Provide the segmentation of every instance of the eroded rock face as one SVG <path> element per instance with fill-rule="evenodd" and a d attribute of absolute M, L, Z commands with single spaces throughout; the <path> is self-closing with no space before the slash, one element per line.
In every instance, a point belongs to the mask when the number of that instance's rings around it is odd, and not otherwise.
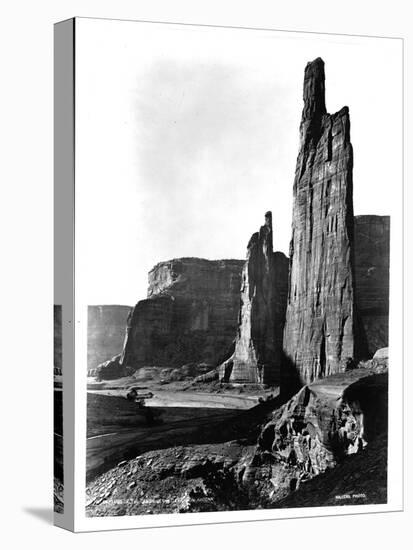
<path fill-rule="evenodd" d="M 233 356 L 221 366 L 221 378 L 235 382 L 279 384 L 282 355 L 282 343 L 288 280 L 288 259 L 280 252 L 273 253 L 272 213 L 268 211 L 265 215 L 265 222 L 258 232 L 253 234 L 248 244 L 246 261 L 242 272 L 241 301 L 238 329 Z"/>
<path fill-rule="evenodd" d="M 88 371 L 88 375 L 94 377 L 98 380 L 112 380 L 125 377 L 130 376 L 134 374 L 134 369 L 120 364 L 120 359 L 121 355 L 119 354 L 109 360 L 102 363 L 95 368 Z"/>
<path fill-rule="evenodd" d="M 88 306 L 88 371 L 95 369 L 104 362 L 108 361 L 121 352 L 125 337 L 127 319 L 131 309 L 129 306 L 115 305 L 103 305 L 99 306 Z"/>
<path fill-rule="evenodd" d="M 245 447 L 234 442 L 217 445 L 180 446 L 146 453 L 133 460 L 121 462 L 117 467 L 89 483 L 87 489 L 86 514 L 90 517 L 112 515 L 133 515 L 151 513 L 179 513 L 239 509 L 251 508 L 247 492 L 239 489 L 237 472 L 242 473 L 242 464 L 250 459 L 254 447 Z"/>
<path fill-rule="evenodd" d="M 346 373 L 338 374 L 304 387 L 284 405 L 274 411 L 262 428 L 257 445 L 238 437 L 223 443 L 216 442 L 217 433 L 227 428 L 223 426 L 211 431 L 209 443 L 177 446 L 147 452 L 130 460 L 122 460 L 117 466 L 94 478 L 87 485 L 86 514 L 90 516 L 250 509 L 276 507 L 292 494 L 299 496 L 302 488 L 337 468 L 337 475 L 332 474 L 326 488 L 320 481 L 317 493 L 312 493 L 309 505 L 320 506 L 330 494 L 332 486 L 340 486 L 341 472 L 346 473 L 348 486 L 338 495 L 362 485 L 366 493 L 363 504 L 384 502 L 386 498 L 385 460 L 386 450 L 383 441 L 387 428 L 387 373 L 377 374 L 375 370 L 359 368 Z M 255 426 L 260 409 L 269 404 L 262 404 L 232 423 L 242 422 L 244 433 Z M 380 453 L 381 459 L 376 463 L 369 450 L 371 446 L 374 455 Z M 358 457 L 354 467 L 349 459 Z M 265 417 L 272 413 L 268 410 Z"/>
<path fill-rule="evenodd" d="M 383 433 L 370 443 L 362 453 L 358 453 L 349 457 L 334 468 L 299 485 L 298 489 L 291 492 L 276 503 L 277 508 L 291 508 L 319 506 L 342 506 L 362 504 L 387 504 L 387 434 Z"/>
<path fill-rule="evenodd" d="M 239 307 L 239 294 L 243 261 L 239 260 L 219 260 L 213 261 L 196 258 L 182 258 L 159 263 L 149 273 L 148 298 L 137 303 L 128 320 L 127 334 L 121 360 L 122 364 L 137 368 L 146 365 L 178 367 L 186 363 L 197 363 L 204 362 L 215 366 L 226 356 L 235 336 Z"/>
<path fill-rule="evenodd" d="M 350 120 L 347 106 L 331 116 L 326 112 L 324 82 L 324 62 L 319 58 L 307 65 L 304 80 L 304 105 L 300 129 L 300 147 L 295 174 L 292 234 L 290 249 L 290 283 L 284 337 L 284 348 L 291 374 L 297 373 L 301 383 L 308 383 L 315 379 L 341 371 L 342 361 L 355 356 L 353 265 L 353 231 L 352 178 L 353 154 L 350 139 Z"/>
<path fill-rule="evenodd" d="M 62 305 L 54 305 L 54 374 L 62 374 Z"/>
<path fill-rule="evenodd" d="M 281 499 L 304 482 L 336 466 L 346 457 L 362 451 L 381 434 L 385 434 L 387 429 L 387 372 L 361 368 L 342 374 L 338 374 L 303 387 L 298 393 L 274 414 L 273 418 L 264 428 L 259 439 L 257 452 L 251 464 L 254 468 L 251 474 L 259 483 L 265 494 L 265 486 L 269 492 L 272 484 L 272 498 Z M 263 464 L 271 464 L 270 480 L 262 469 Z"/>
<path fill-rule="evenodd" d="M 389 353 L 389 348 L 387 347 L 385 348 L 381 348 L 377 350 L 373 357 L 374 360 L 379 361 L 388 361 Z"/>
<path fill-rule="evenodd" d="M 388 346 L 389 285 L 390 245 L 390 216 L 361 215 L 355 217 L 354 232 L 354 240 L 355 288 L 355 294 L 362 352 L 364 356 L 371 357 L 380 348 Z"/>

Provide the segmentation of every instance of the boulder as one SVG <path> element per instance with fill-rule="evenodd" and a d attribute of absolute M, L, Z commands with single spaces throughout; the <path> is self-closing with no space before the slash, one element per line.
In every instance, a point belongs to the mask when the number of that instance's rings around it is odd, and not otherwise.
<path fill-rule="evenodd" d="M 99 380 L 111 380 L 129 376 L 132 376 L 134 373 L 134 369 L 130 367 L 126 366 L 120 364 L 120 354 L 103 363 L 96 368 L 89 372 L 91 376 L 91 371 L 95 377 Z"/>
<path fill-rule="evenodd" d="M 371 364 L 371 365 L 377 373 L 387 372 L 389 365 L 389 348 L 382 348 L 377 350 L 373 357 L 374 358 L 366 363 Z"/>
<path fill-rule="evenodd" d="M 388 360 L 389 354 L 389 349 L 387 346 L 386 348 L 382 348 L 377 350 L 374 355 L 373 358 L 373 359 L 377 361 Z"/>

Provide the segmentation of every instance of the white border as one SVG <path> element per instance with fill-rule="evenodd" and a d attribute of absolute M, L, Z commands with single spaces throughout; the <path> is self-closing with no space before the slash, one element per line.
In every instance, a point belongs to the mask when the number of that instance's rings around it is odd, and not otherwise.
<path fill-rule="evenodd" d="M 403 306 L 403 241 L 402 188 L 400 188 L 400 217 L 392 216 L 391 221 L 390 317 L 390 329 L 389 338 L 391 349 L 389 385 L 389 449 L 388 472 L 388 503 L 383 505 L 365 505 L 259 510 L 157 515 L 87 518 L 85 514 L 86 442 L 86 390 L 87 326 L 87 307 L 82 299 L 81 281 L 83 277 L 75 260 L 75 395 L 75 445 L 74 454 L 76 458 L 74 496 L 75 503 L 74 518 L 75 532 L 90 531 L 221 523 L 342 515 L 397 511 L 403 511 L 403 368 L 392 370 L 391 365 L 403 365 L 403 322 L 402 318 Z M 79 199 L 79 187 L 82 185 L 77 155 L 74 168 L 78 181 L 76 187 L 76 204 Z M 283 33 L 287 31 L 264 29 L 247 29 L 243 27 L 243 32 L 256 31 Z M 75 218 L 75 243 L 82 241 Z M 79 23 L 82 19 L 76 18 L 76 36 L 78 36 Z M 209 26 L 192 25 L 205 31 Z M 312 32 L 307 34 L 330 36 L 329 34 Z M 78 101 L 78 88 L 75 89 L 75 105 Z M 158 26 L 166 23 L 145 23 Z M 401 98 L 400 109 L 400 116 L 403 116 Z M 296 31 L 288 31 L 298 35 L 304 34 Z M 171 26 L 179 27 L 181 25 L 174 22 Z M 212 27 L 224 29 L 236 27 Z M 138 25 L 146 22 L 134 22 Z M 75 136 L 75 145 L 79 136 Z M 402 57 L 400 60 L 403 71 Z M 402 151 L 400 160 L 402 164 Z M 403 40 L 397 38 L 391 40 Z"/>

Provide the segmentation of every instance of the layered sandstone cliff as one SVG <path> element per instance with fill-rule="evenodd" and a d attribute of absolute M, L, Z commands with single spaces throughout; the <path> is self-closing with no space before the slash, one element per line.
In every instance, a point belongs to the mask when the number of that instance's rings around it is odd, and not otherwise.
<path fill-rule="evenodd" d="M 88 359 L 87 363 L 88 369 L 92 373 L 100 364 L 109 360 L 121 351 L 125 337 L 127 320 L 129 314 L 131 310 L 130 306 L 114 305 L 101 305 L 97 306 L 88 306 Z"/>
<path fill-rule="evenodd" d="M 377 349 L 388 345 L 389 237 L 389 218 L 384 216 L 353 216 L 352 193 L 352 147 L 350 141 L 350 122 L 347 106 L 331 116 L 325 111 L 324 62 L 319 58 L 306 66 L 304 81 L 304 104 L 300 129 L 300 146 L 293 189 L 294 199 L 290 261 L 280 252 L 273 252 L 272 212 L 267 212 L 264 226 L 249 239 L 246 263 L 239 260 L 207 260 L 196 258 L 182 258 L 159 263 L 149 273 L 148 297 L 135 306 L 127 321 L 127 334 L 121 355 L 105 365 L 108 372 L 119 366 L 137 368 L 143 366 L 180 367 L 187 363 L 206 363 L 213 367 L 225 359 L 218 372 L 222 381 L 278 385 L 285 374 L 285 386 L 299 386 L 340 371 L 353 359 L 371 357 Z M 89 369 L 121 352 L 125 330 L 126 310 L 117 321 L 98 314 L 102 307 L 90 312 L 88 360 Z"/>
<path fill-rule="evenodd" d="M 265 222 L 258 232 L 253 234 L 248 244 L 246 261 L 242 272 L 241 301 L 237 334 L 234 352 L 231 358 L 225 362 L 221 369 L 221 378 L 228 381 L 254 383 L 279 384 L 282 358 L 282 342 L 288 282 L 288 259 L 280 252 L 273 252 L 273 240 L 272 213 L 268 211 L 265 215 Z"/>
<path fill-rule="evenodd" d="M 54 305 L 54 374 L 62 374 L 62 305 Z"/>
<path fill-rule="evenodd" d="M 353 229 L 352 180 L 353 154 L 350 139 L 350 120 L 347 106 L 332 115 L 327 113 L 325 103 L 325 89 L 324 62 L 319 58 L 307 65 L 304 80 L 304 105 L 300 129 L 300 148 L 298 157 L 293 191 L 294 197 L 291 247 L 290 252 L 290 280 L 284 339 L 284 349 L 292 374 L 295 368 L 302 384 L 339 372 L 343 361 L 355 356 L 353 265 Z"/>
<path fill-rule="evenodd" d="M 362 356 L 371 357 L 378 349 L 388 347 L 389 284 L 390 246 L 390 216 L 363 215 L 355 217 L 354 232 L 355 297 L 356 301 L 361 350 Z"/>
<path fill-rule="evenodd" d="M 258 442 L 257 452 L 251 464 L 251 475 L 264 489 L 266 485 L 273 490 L 273 494 L 277 499 L 282 498 L 297 489 L 309 480 L 343 463 L 349 455 L 361 453 L 387 431 L 388 399 L 387 361 L 383 368 L 371 365 L 367 368 L 360 368 L 321 379 L 305 386 L 283 406 L 275 411 L 271 420 L 263 429 Z M 265 479 L 266 472 L 262 470 L 265 464 L 271 464 L 271 479 Z M 316 505 L 316 499 L 312 505 Z"/>
<path fill-rule="evenodd" d="M 213 261 L 196 258 L 182 258 L 159 263 L 149 273 L 148 298 L 137 303 L 128 320 L 127 336 L 121 359 L 121 364 L 137 368 L 146 365 L 178 367 L 186 363 L 199 362 L 211 363 L 211 367 L 217 365 L 228 353 L 235 336 L 239 307 L 239 294 L 243 261 L 239 260 L 219 260 Z"/>

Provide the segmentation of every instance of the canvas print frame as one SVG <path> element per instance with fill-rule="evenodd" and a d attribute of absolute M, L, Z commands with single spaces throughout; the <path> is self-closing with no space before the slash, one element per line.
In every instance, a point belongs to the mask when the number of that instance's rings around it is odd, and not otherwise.
<path fill-rule="evenodd" d="M 58 66 L 62 67 L 57 79 L 58 96 L 62 99 L 56 105 L 57 109 L 65 113 L 63 120 L 58 119 L 56 126 L 58 162 L 56 168 L 58 179 L 65 175 L 65 186 L 58 187 L 57 200 L 57 212 L 67 212 L 67 219 L 58 221 L 57 228 L 64 234 L 72 235 L 72 243 L 67 236 L 64 247 L 59 237 L 55 240 L 66 259 L 66 267 L 73 266 L 74 280 L 66 279 L 57 289 L 55 303 L 62 306 L 63 361 L 63 397 L 64 469 L 64 513 L 55 514 L 57 523 L 75 530 L 94 530 L 171 525 L 269 519 L 292 517 L 305 517 L 317 515 L 326 515 L 397 510 L 402 509 L 402 398 L 402 298 L 402 159 L 401 155 L 402 135 L 402 100 L 401 96 L 402 76 L 402 41 L 398 39 L 383 39 L 363 37 L 331 36 L 319 34 L 289 33 L 272 30 L 237 29 L 194 26 L 100 20 L 78 18 L 60 24 L 57 34 L 62 38 L 56 40 Z M 390 221 L 390 253 L 389 324 L 389 349 L 388 424 L 387 503 L 363 504 L 362 490 L 358 498 L 354 491 L 349 495 L 345 492 L 337 495 L 337 506 L 331 505 L 319 507 L 315 506 L 291 505 L 286 508 L 243 509 L 237 510 L 229 509 L 213 511 L 191 512 L 187 514 L 167 513 L 153 515 L 149 513 L 136 515 L 110 515 L 103 517 L 92 517 L 85 512 L 88 499 L 85 489 L 88 447 L 84 444 L 88 437 L 87 427 L 88 409 L 86 388 L 88 371 L 87 358 L 90 353 L 90 333 L 91 305 L 95 305 L 89 294 L 91 286 L 87 273 L 87 259 L 90 243 L 86 245 L 89 219 L 87 209 L 91 204 L 87 189 L 93 177 L 91 157 L 99 159 L 104 167 L 106 160 L 98 146 L 103 143 L 97 131 L 95 144 L 89 140 L 96 128 L 93 123 L 93 118 L 99 111 L 93 112 L 92 103 L 93 94 L 99 93 L 99 62 L 96 71 L 96 89 L 91 89 L 87 76 L 88 70 L 91 66 L 89 62 L 97 52 L 101 36 L 113 36 L 106 30 L 119 24 L 121 31 L 117 39 L 124 40 L 123 48 L 128 49 L 128 37 L 134 33 L 129 31 L 133 24 L 137 34 L 142 29 L 154 41 L 147 44 L 163 43 L 165 51 L 170 49 L 174 56 L 173 36 L 177 37 L 177 42 L 189 40 L 188 36 L 181 38 L 187 34 L 203 35 L 201 41 L 213 43 L 216 36 L 220 35 L 225 43 L 270 41 L 273 36 L 282 44 L 284 40 L 288 45 L 295 40 L 307 40 L 310 50 L 314 43 L 320 44 L 320 48 L 328 52 L 328 44 L 335 41 L 355 50 L 368 40 L 377 40 L 383 44 L 392 44 L 389 49 L 395 48 L 394 59 L 400 63 L 394 73 L 400 80 L 390 80 L 388 97 L 397 99 L 397 94 L 400 90 L 399 103 L 390 105 L 397 114 L 397 127 L 400 132 L 394 140 L 396 144 L 393 151 L 395 181 L 392 185 L 392 193 L 387 192 Z M 287 370 L 281 366 L 278 371 L 271 366 L 277 363 L 277 354 L 284 351 L 273 347 L 269 351 L 266 345 L 259 347 L 269 339 L 264 335 L 270 326 L 272 335 L 277 332 L 278 316 L 272 317 L 265 309 L 266 305 L 257 300 L 254 302 L 248 294 L 248 284 L 255 288 L 255 296 L 263 293 L 268 297 L 267 289 L 272 276 L 278 281 L 282 280 L 283 269 L 287 269 L 288 292 L 291 298 L 291 275 L 294 265 L 298 266 L 294 281 L 299 283 L 302 278 L 300 271 L 301 260 L 299 255 L 295 264 L 291 260 L 294 254 L 294 249 L 289 251 L 290 259 L 286 267 L 272 259 L 269 265 L 270 277 L 266 279 L 258 269 L 258 282 L 250 268 L 261 262 L 259 255 L 264 250 L 264 259 L 273 253 L 272 238 L 277 239 L 277 217 L 272 218 L 271 213 L 264 210 L 259 219 L 254 220 L 257 229 L 262 225 L 252 242 L 243 242 L 242 247 L 247 248 L 247 261 L 241 256 L 242 264 L 239 273 L 243 285 L 240 289 L 240 308 L 239 321 L 234 334 L 235 342 L 235 368 L 231 365 L 230 381 L 235 379 L 235 384 L 265 384 L 271 387 L 276 385 L 270 376 L 275 376 L 278 385 L 283 388 L 281 381 Z M 314 130 L 314 124 L 320 124 L 319 120 L 314 121 L 320 112 L 323 118 L 330 110 L 328 103 L 329 75 L 330 68 L 327 60 L 325 68 L 325 85 L 327 93 L 327 110 L 320 100 L 321 87 L 324 83 L 324 74 L 320 78 L 321 64 L 314 59 L 306 59 L 300 69 L 302 78 L 305 69 L 304 90 L 304 109 L 300 121 L 301 143 L 298 134 L 298 124 L 294 129 L 296 136 L 294 155 L 299 151 L 295 184 L 293 172 L 288 180 L 281 183 L 290 190 L 293 208 L 299 208 L 299 199 L 300 185 L 305 185 L 306 171 L 309 156 L 314 155 L 314 164 L 317 168 L 317 157 L 320 153 L 317 147 L 310 147 L 316 133 L 324 130 Z M 337 111 L 330 120 L 324 119 L 323 124 L 330 124 L 331 129 L 326 131 L 326 159 L 329 163 L 334 159 L 335 147 L 340 147 L 334 139 L 344 127 L 343 139 L 346 140 L 345 132 L 347 112 Z M 310 384 L 317 379 L 323 378 L 320 374 L 320 368 L 336 374 L 339 372 L 334 364 L 334 360 L 328 361 L 324 358 L 331 355 L 325 344 L 318 349 L 324 349 L 324 353 L 319 353 L 324 359 L 316 364 L 303 360 L 302 370 L 304 382 Z M 186 78 L 190 78 L 191 73 L 195 72 L 202 54 L 194 47 L 192 64 L 185 59 Z M 259 344 L 253 343 L 250 312 L 255 311 L 258 318 L 257 328 Z M 226 58 L 227 67 L 236 66 L 239 71 L 233 78 L 241 78 L 242 74 L 237 57 L 234 53 L 232 58 Z M 380 131 L 385 136 L 389 136 L 392 128 L 382 127 L 376 119 L 371 131 L 376 133 Z M 291 302 L 288 317 L 293 335 L 296 316 Z M 305 335 L 299 334 L 297 340 L 290 345 L 296 350 L 302 342 L 308 348 L 309 343 L 305 341 Z M 187 124 L 199 124 L 196 110 L 189 112 Z M 161 69 L 167 73 L 157 77 L 173 81 L 173 76 L 168 71 L 162 58 Z M 237 140 L 237 132 L 242 131 L 234 121 L 235 130 L 231 129 L 228 139 Z M 150 60 L 145 68 L 148 82 L 156 89 L 156 80 L 150 80 Z M 225 361 L 234 356 L 230 354 L 221 363 L 221 369 L 218 375 L 222 381 L 225 374 Z M 353 372 L 354 365 L 349 363 L 339 366 L 342 372 Z M 193 322 L 202 327 L 206 317 L 201 313 Z M 245 346 L 254 350 L 255 356 L 245 359 Z M 131 330 L 135 328 L 132 321 L 127 321 L 128 336 L 131 342 Z M 362 185 L 355 178 L 350 185 L 347 179 L 347 189 Z M 212 143 L 220 134 L 220 130 L 215 128 L 210 137 Z M 267 196 L 265 187 L 263 194 L 273 210 L 274 199 Z M 74 353 L 74 371 L 69 353 L 65 359 L 65 352 L 71 349 Z M 256 365 L 253 376 L 250 369 L 245 370 L 245 364 L 253 365 L 256 360 Z M 294 227 L 294 220 L 299 219 L 293 217 L 293 235 L 300 234 L 300 226 Z M 273 304 L 282 293 L 271 295 L 268 301 Z M 351 361 L 352 355 L 351 350 L 343 355 L 342 359 Z M 182 140 L 195 139 L 196 133 L 182 136 Z M 150 153 L 144 150 L 137 153 L 140 160 Z M 137 162 L 131 158 L 131 150 L 127 156 L 120 157 L 132 163 Z M 353 142 L 355 163 L 360 154 Z M 237 164 L 242 164 L 242 157 L 228 159 Z M 66 188 L 66 197 L 59 203 L 62 188 Z M 305 233 L 297 238 L 297 243 L 305 243 Z M 328 326 L 328 338 L 334 325 L 325 319 Z M 214 205 L 207 193 L 205 204 L 209 206 Z M 265 97 L 269 104 L 265 106 L 271 112 L 271 96 Z M 213 227 L 205 230 L 205 237 L 213 234 Z M 285 318 L 278 334 L 285 334 Z M 205 90 L 201 89 L 198 95 L 206 101 Z M 380 106 L 385 113 L 390 108 L 389 104 L 384 104 Z M 346 215 L 343 219 L 338 216 L 337 224 L 346 223 Z M 336 89 L 340 87 L 340 83 L 333 79 L 332 86 Z M 55 279 L 63 281 L 65 276 L 58 272 Z M 342 314 L 345 321 L 351 316 L 347 310 Z M 353 155 L 347 148 L 344 158 L 349 166 L 347 155 Z M 157 107 L 156 101 L 163 99 L 156 98 L 153 104 L 144 105 L 148 107 Z M 160 257 L 159 261 L 170 261 L 174 255 L 170 257 Z M 328 137 L 332 136 L 335 146 L 329 146 Z M 155 219 L 158 214 L 156 203 L 153 203 Z M 339 338 L 345 339 L 348 333 L 345 329 Z M 352 106 L 349 100 L 350 116 L 353 124 Z M 378 229 L 369 227 L 368 231 L 383 231 L 382 227 Z M 173 142 L 166 142 L 175 154 Z M 255 118 L 250 128 L 257 130 Z M 212 155 L 211 162 L 221 163 L 222 159 L 215 160 Z M 252 159 L 257 154 L 252 144 Z M 346 66 L 346 78 L 352 72 Z M 75 233 L 66 233 L 72 225 Z M 354 116 L 362 117 L 362 113 L 357 110 Z M 170 191 L 166 187 L 161 189 L 162 194 Z M 316 61 L 314 65 L 306 66 L 308 61 Z M 356 79 L 352 83 L 356 89 L 359 84 Z M 139 246 L 136 251 L 132 250 L 130 254 L 139 254 Z M 108 212 L 107 205 L 103 205 L 103 212 Z M 169 99 L 174 99 L 172 82 L 172 90 Z M 306 104 L 306 89 L 310 94 Z M 145 183 L 139 190 L 145 193 Z M 343 213 L 339 203 L 338 214 Z M 219 256 L 209 260 L 222 260 Z M 282 81 L 283 75 L 279 74 L 277 78 Z M 310 82 L 309 87 L 305 87 L 306 80 Z M 302 90 L 298 90 L 297 95 L 302 96 Z M 320 328 L 313 327 L 313 334 Z M 138 345 L 133 343 L 126 350 Z M 264 314 L 263 323 L 258 320 Z M 231 86 L 231 77 L 226 83 Z M 212 105 L 215 98 L 212 94 L 211 101 Z M 110 93 L 116 93 L 116 86 Z M 307 105 L 308 113 L 303 115 Z M 216 122 L 212 117 L 211 126 Z M 321 52 L 321 57 L 325 58 L 325 53 Z M 381 374 L 379 365 L 377 376 Z M 364 234 L 362 226 L 359 233 Z M 125 347 L 118 351 L 124 353 Z M 316 375 L 311 374 L 314 367 Z M 208 183 L 202 182 L 208 189 Z M 357 379 L 357 367 L 354 371 Z M 116 195 L 116 188 L 111 191 Z M 306 243 L 313 243 L 312 238 Z M 171 119 L 170 125 L 176 123 Z M 293 197 L 293 190 L 295 194 L 295 204 Z M 324 327 L 321 332 L 327 333 Z M 334 343 L 331 349 L 337 348 Z M 198 376 L 207 373 L 199 372 Z M 99 29 L 106 28 L 103 33 Z M 338 120 L 336 114 L 341 113 Z M 205 119 L 201 119 L 201 123 L 205 123 Z M 257 137 L 259 145 L 262 141 Z M 368 211 L 369 216 L 375 214 Z M 152 227 L 156 230 L 156 222 Z M 276 310 L 276 304 L 271 311 Z M 268 64 L 268 71 L 272 70 Z M 263 117 L 267 117 L 266 110 Z M 137 193 L 136 200 L 140 200 Z M 296 310 L 300 310 L 299 303 Z M 194 174 L 199 176 L 195 169 Z M 243 306 L 246 313 L 243 315 Z M 247 81 L 249 77 L 244 75 Z M 175 219 L 179 221 L 179 215 Z M 333 230 L 337 231 L 336 225 Z"/>

